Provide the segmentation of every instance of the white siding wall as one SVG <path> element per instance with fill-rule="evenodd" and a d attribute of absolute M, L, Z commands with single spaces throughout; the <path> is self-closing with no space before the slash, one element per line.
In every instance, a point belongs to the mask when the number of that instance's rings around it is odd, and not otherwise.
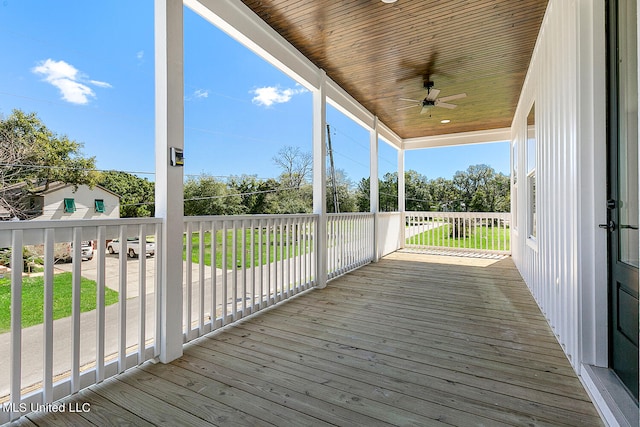
<path fill-rule="evenodd" d="M 517 213 L 518 230 L 512 236 L 514 260 L 578 374 L 582 363 L 606 366 L 606 233 L 596 227 L 598 222 L 605 222 L 605 104 L 604 1 L 550 0 L 549 5 L 512 126 L 512 137 L 518 146 L 517 151 L 518 173 Z M 527 186 L 527 135 L 526 120 L 531 104 L 535 104 L 537 236 L 534 240 L 528 237 L 529 190 Z"/>
<path fill-rule="evenodd" d="M 96 187 L 92 189 L 84 185 L 80 185 L 75 193 L 73 186 L 69 186 L 56 191 L 51 192 L 44 195 L 43 215 L 37 218 L 37 220 L 65 219 L 96 219 L 119 218 L 119 201 L 118 197 L 111 193 Z M 71 198 L 75 200 L 76 211 L 72 213 L 66 213 L 64 207 L 64 198 Z M 104 199 L 105 213 L 99 213 L 95 211 L 95 199 Z"/>

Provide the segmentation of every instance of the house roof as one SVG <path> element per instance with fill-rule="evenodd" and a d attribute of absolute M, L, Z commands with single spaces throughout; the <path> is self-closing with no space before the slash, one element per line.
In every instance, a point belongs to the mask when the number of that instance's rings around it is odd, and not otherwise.
<path fill-rule="evenodd" d="M 75 185 L 58 181 L 56 181 L 49 183 L 48 189 L 45 190 L 46 186 L 45 184 L 40 185 L 36 185 L 28 190 L 29 192 L 40 195 L 53 193 L 62 189 L 74 186 Z M 28 186 L 28 182 L 24 181 L 24 182 L 17 183 L 7 187 L 6 190 L 14 191 L 23 189 Z M 98 188 L 102 191 L 109 193 L 119 198 L 120 196 L 106 188 L 99 185 L 95 185 L 94 188 Z"/>
<path fill-rule="evenodd" d="M 57 181 L 49 184 L 49 188 L 45 190 L 46 186 L 42 185 L 35 187 L 30 190 L 32 193 L 36 193 L 40 195 L 50 194 L 69 187 L 73 187 L 75 184 L 71 184 Z M 119 198 L 121 197 L 113 192 L 99 185 L 95 185 L 94 188 L 100 189 L 100 190 L 111 194 Z"/>
<path fill-rule="evenodd" d="M 253 11 L 365 107 L 403 139 L 445 134 L 506 128 L 510 127 L 547 5 L 548 0 L 428 0 L 399 0 L 391 5 L 378 0 L 339 1 L 330 0 L 241 0 Z M 465 92 L 467 97 L 450 101 L 458 106 L 454 109 L 430 108 L 430 114 L 421 114 L 420 100 L 424 99 L 427 93 L 423 86 L 424 79 L 432 80 L 441 98 Z M 444 126 L 441 122 L 444 118 L 452 121 Z"/>

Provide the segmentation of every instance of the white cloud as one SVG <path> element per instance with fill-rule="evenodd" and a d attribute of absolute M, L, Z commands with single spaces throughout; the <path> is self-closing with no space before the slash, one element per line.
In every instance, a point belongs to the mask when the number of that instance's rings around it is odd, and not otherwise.
<path fill-rule="evenodd" d="M 89 86 L 67 78 L 61 78 L 50 81 L 51 84 L 59 89 L 64 100 L 76 104 L 87 104 L 90 97 L 95 98 L 95 94 Z"/>
<path fill-rule="evenodd" d="M 89 83 L 91 83 L 93 85 L 103 88 L 111 88 L 112 86 L 112 85 L 106 82 L 98 81 L 94 80 L 90 80 Z"/>
<path fill-rule="evenodd" d="M 144 57 L 144 51 L 142 50 L 137 52 L 136 57 L 138 60 L 142 60 Z"/>
<path fill-rule="evenodd" d="M 46 61 L 41 61 L 39 65 L 32 70 L 36 73 L 45 75 L 45 80 L 50 81 L 65 78 L 75 80 L 78 74 L 78 70 L 74 67 L 64 61 L 55 61 L 51 59 L 44 60 Z"/>
<path fill-rule="evenodd" d="M 96 94 L 89 85 L 96 86 L 102 88 L 108 88 L 112 87 L 109 83 L 95 80 L 89 80 L 77 69 L 72 65 L 61 60 L 57 61 L 50 59 L 46 59 L 31 70 L 36 74 L 42 75 L 44 80 L 60 90 L 63 99 L 71 103 L 83 105 L 89 103 L 90 98 L 95 98 Z"/>
<path fill-rule="evenodd" d="M 209 90 L 202 89 L 198 89 L 194 92 L 193 96 L 196 98 L 208 98 L 209 94 Z"/>
<path fill-rule="evenodd" d="M 269 107 L 274 104 L 289 102 L 293 96 L 299 94 L 307 92 L 305 88 L 298 86 L 294 88 L 290 88 L 282 89 L 278 87 L 270 86 L 266 87 L 262 87 L 253 90 L 249 92 L 255 95 L 251 101 L 256 105 Z"/>
<path fill-rule="evenodd" d="M 209 96 L 210 91 L 207 89 L 196 89 L 189 95 L 185 95 L 184 100 L 187 101 L 191 101 L 195 99 L 197 99 L 208 98 Z"/>

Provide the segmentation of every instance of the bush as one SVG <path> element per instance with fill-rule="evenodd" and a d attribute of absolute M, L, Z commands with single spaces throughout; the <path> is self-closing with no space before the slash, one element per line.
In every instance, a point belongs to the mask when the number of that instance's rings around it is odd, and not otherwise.
<path fill-rule="evenodd" d="M 0 265 L 10 267 L 11 255 L 11 249 L 9 248 L 0 248 Z"/>
<path fill-rule="evenodd" d="M 43 265 L 43 261 L 41 257 L 36 253 L 25 247 L 23 248 L 22 265 L 22 271 L 26 273 L 32 272 L 36 270 L 41 272 L 41 266 Z M 11 260 L 12 252 L 11 248 L 0 248 L 0 265 L 15 269 L 11 264 Z"/>

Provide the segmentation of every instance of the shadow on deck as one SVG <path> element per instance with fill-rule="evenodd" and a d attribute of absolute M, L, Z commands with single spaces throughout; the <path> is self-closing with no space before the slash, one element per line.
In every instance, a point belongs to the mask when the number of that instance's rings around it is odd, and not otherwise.
<path fill-rule="evenodd" d="M 80 409 L 80 412 L 38 412 L 19 419 L 15 425 L 246 425 L 309 426 L 332 425 L 357 426 L 396 425 L 524 425 L 602 425 L 599 416 L 510 259 L 473 259 L 398 252 L 331 282 L 324 290 L 310 291 L 246 320 L 188 344 L 183 357 L 168 365 L 148 363 L 65 399 L 66 408 Z"/>

